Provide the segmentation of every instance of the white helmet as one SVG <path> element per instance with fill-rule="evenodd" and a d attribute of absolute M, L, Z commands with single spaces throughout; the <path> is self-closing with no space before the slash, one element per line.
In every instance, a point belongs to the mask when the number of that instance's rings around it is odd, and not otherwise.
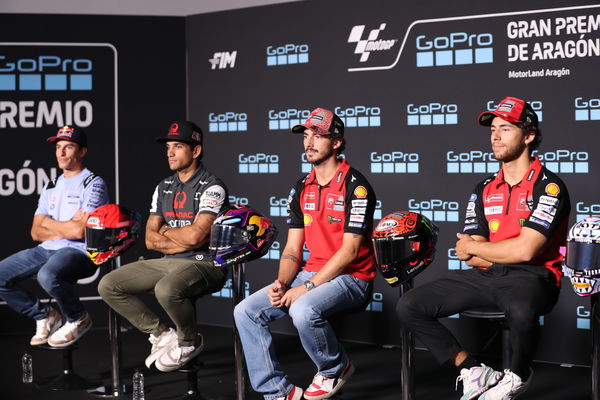
<path fill-rule="evenodd" d="M 567 240 L 567 252 L 564 261 L 564 266 L 570 278 L 575 293 L 581 296 L 588 296 L 600 292 L 600 217 L 596 217 L 592 216 L 578 222 L 572 226 L 569 232 Z"/>

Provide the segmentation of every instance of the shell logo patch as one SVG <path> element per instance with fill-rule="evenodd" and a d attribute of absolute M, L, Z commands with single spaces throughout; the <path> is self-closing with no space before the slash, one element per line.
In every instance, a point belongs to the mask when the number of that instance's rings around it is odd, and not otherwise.
<path fill-rule="evenodd" d="M 354 193 L 356 197 L 360 198 L 364 198 L 367 196 L 367 192 L 366 188 L 362 186 L 359 186 L 355 188 Z"/>
<path fill-rule="evenodd" d="M 308 214 L 304 214 L 303 219 L 305 227 L 306 226 L 310 226 L 313 220 L 312 216 Z"/>
<path fill-rule="evenodd" d="M 496 219 L 493 219 L 489 221 L 489 228 L 491 232 L 495 233 L 498 229 L 500 225 L 500 221 Z"/>
<path fill-rule="evenodd" d="M 546 185 L 545 190 L 546 193 L 551 196 L 556 196 L 560 193 L 560 189 L 558 185 L 554 183 L 549 183 L 551 184 Z"/>

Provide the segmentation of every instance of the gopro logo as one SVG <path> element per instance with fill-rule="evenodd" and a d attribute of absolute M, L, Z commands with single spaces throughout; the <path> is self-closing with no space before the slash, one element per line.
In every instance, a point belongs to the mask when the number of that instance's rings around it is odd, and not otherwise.
<path fill-rule="evenodd" d="M 586 218 L 591 216 L 600 217 L 600 204 L 590 204 L 588 205 L 584 202 L 576 202 L 576 218 L 577 222 L 578 222 Z"/>
<path fill-rule="evenodd" d="M 415 153 L 404 153 L 396 150 L 395 152 L 378 154 L 377 152 L 372 152 L 370 157 L 371 165 L 371 173 L 419 173 L 419 154 Z"/>
<path fill-rule="evenodd" d="M 303 174 L 307 174 L 311 172 L 312 168 L 312 164 L 307 161 L 305 152 L 304 154 L 303 152 L 301 155 L 301 171 Z"/>
<path fill-rule="evenodd" d="M 294 126 L 302 123 L 308 118 L 310 114 L 310 110 L 291 109 L 281 110 L 282 111 L 270 110 L 268 111 L 269 125 L 269 130 L 289 130 Z"/>
<path fill-rule="evenodd" d="M 368 305 L 366 309 L 366 311 L 377 312 L 383 312 L 383 301 L 384 297 L 382 293 L 377 292 L 373 292 L 371 301 Z"/>
<path fill-rule="evenodd" d="M 232 279 L 228 279 L 223 287 L 219 292 L 213 293 L 212 292 L 212 296 L 216 297 L 227 298 L 233 298 L 233 290 Z M 246 298 L 250 295 L 250 283 L 246 281 L 245 283 L 244 281 L 244 292 Z"/>
<path fill-rule="evenodd" d="M 212 113 L 208 114 L 209 124 L 209 132 L 224 132 L 243 131 L 247 131 L 247 120 L 248 118 L 246 113 L 225 112 L 220 114 Z"/>
<path fill-rule="evenodd" d="M 418 201 L 415 199 L 409 199 L 408 204 L 409 211 L 416 212 L 421 214 L 433 221 L 446 222 L 459 222 L 459 203 L 454 201 L 446 201 L 439 199 L 435 199 Z"/>
<path fill-rule="evenodd" d="M 532 151 L 532 156 L 537 156 L 550 171 L 557 173 L 583 173 L 587 174 L 589 171 L 589 152 L 578 152 L 561 149 L 542 153 L 537 150 Z"/>
<path fill-rule="evenodd" d="M 88 59 L 73 59 L 50 55 L 41 55 L 34 58 L 20 58 L 12 60 L 0 55 L 0 91 L 88 91 L 92 90 L 92 78 L 93 62 Z"/>
<path fill-rule="evenodd" d="M 577 329 L 590 330 L 591 328 L 590 320 L 591 312 L 587 310 L 585 306 L 577 306 L 576 309 L 576 323 Z"/>
<path fill-rule="evenodd" d="M 309 44 L 286 44 L 278 47 L 270 46 L 266 47 L 267 59 L 267 66 L 272 66 L 294 64 L 305 63 L 309 62 Z"/>
<path fill-rule="evenodd" d="M 543 121 L 543 105 L 542 101 L 537 101 L 533 100 L 535 101 L 527 101 L 535 112 L 538 117 L 538 121 Z M 498 105 L 495 101 L 491 100 L 486 103 L 487 109 L 489 111 L 493 111 L 497 109 Z"/>
<path fill-rule="evenodd" d="M 411 103 L 407 105 L 407 125 L 411 126 L 424 125 L 439 125 L 458 124 L 458 104 L 450 104 L 432 103 L 420 105 L 415 105 Z"/>
<path fill-rule="evenodd" d="M 345 108 L 341 107 L 335 107 L 334 113 L 340 117 L 344 123 L 345 127 L 381 127 L 381 107 L 369 107 L 361 105 L 357 105 L 357 106 Z"/>
<path fill-rule="evenodd" d="M 235 66 L 237 51 L 230 52 L 215 52 L 212 58 L 208 60 L 211 65 L 211 70 L 219 69 L 234 68 Z"/>
<path fill-rule="evenodd" d="M 376 200 L 376 205 L 375 207 L 373 219 L 375 220 L 379 220 L 382 219 L 382 203 L 380 200 Z"/>
<path fill-rule="evenodd" d="M 249 155 L 242 154 L 238 155 L 239 167 L 239 174 L 246 174 L 248 173 L 253 174 L 264 174 L 279 173 L 279 155 L 269 155 L 264 153 L 260 153 Z"/>
<path fill-rule="evenodd" d="M 574 102 L 575 104 L 575 120 L 577 121 L 600 120 L 600 99 L 596 98 L 585 100 L 581 97 L 577 97 Z"/>
<path fill-rule="evenodd" d="M 500 163 L 496 161 L 492 152 L 484 152 L 476 150 L 472 150 L 472 151 L 460 153 L 456 153 L 453 151 L 447 151 L 447 173 L 494 173 L 498 171 L 500 167 Z"/>
<path fill-rule="evenodd" d="M 465 261 L 463 261 L 459 260 L 455 250 L 454 248 L 449 248 L 448 251 L 448 270 L 460 270 L 471 269 L 471 267 L 467 265 Z"/>
<path fill-rule="evenodd" d="M 269 198 L 270 214 L 272 216 L 283 217 L 287 217 L 287 213 L 288 199 L 286 198 L 277 198 L 276 196 L 272 196 Z"/>
<path fill-rule="evenodd" d="M 487 63 L 493 63 L 493 37 L 492 33 L 470 34 L 464 32 L 456 32 L 443 36 L 429 38 L 425 35 L 420 35 L 416 37 L 416 67 L 422 67 L 461 65 Z"/>
<path fill-rule="evenodd" d="M 280 259 L 280 242 L 276 241 L 274 241 L 271 246 L 269 250 L 265 255 L 266 256 L 262 257 L 263 259 L 278 260 Z"/>
<path fill-rule="evenodd" d="M 379 35 L 386 27 L 386 23 L 381 23 L 378 29 L 372 29 L 367 35 L 366 39 L 362 39 L 363 33 L 365 29 L 365 25 L 357 25 L 352 28 L 347 41 L 349 43 L 357 43 L 353 54 L 360 54 L 360 62 L 366 62 L 369 58 L 371 52 L 384 51 L 388 51 L 396 44 L 397 40 L 395 39 L 379 39 Z"/>

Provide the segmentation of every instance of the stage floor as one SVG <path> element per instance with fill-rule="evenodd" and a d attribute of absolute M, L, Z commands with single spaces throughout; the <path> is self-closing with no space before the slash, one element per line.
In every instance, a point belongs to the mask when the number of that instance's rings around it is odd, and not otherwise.
<path fill-rule="evenodd" d="M 29 349 L 33 357 L 34 381 L 40 383 L 60 373 L 62 368 L 62 357 L 59 351 L 32 348 L 28 346 L 29 334 L 0 335 L 2 346 L 1 400 L 70 400 L 99 398 L 82 391 L 50 391 L 33 384 L 21 384 L 21 357 L 25 349 Z M 346 348 L 356 368 L 356 372 L 346 385 L 338 398 L 346 400 L 360 399 L 401 400 L 400 371 L 400 349 L 353 343 L 347 343 Z M 228 328 L 203 326 L 202 330 L 207 345 L 200 356 L 199 385 L 200 391 L 208 400 L 233 400 L 235 396 L 234 364 L 232 331 Z M 143 362 L 150 348 L 147 336 L 133 330 L 121 333 L 122 353 L 122 381 L 128 384 L 136 367 L 144 371 L 148 400 L 180 399 L 185 393 L 186 387 L 185 375 L 181 373 L 163 373 L 145 369 Z M 569 400 L 591 399 L 591 369 L 582 367 L 563 367 L 556 365 L 534 363 L 534 379 L 528 391 L 518 399 Z M 74 371 L 86 379 L 106 384 L 111 380 L 111 363 L 109 343 L 105 329 L 92 329 L 79 341 L 79 347 L 73 354 Z M 416 399 L 460 399 L 460 393 L 454 391 L 457 372 L 449 366 L 437 367 L 428 351 L 416 350 Z M 302 387 L 308 386 L 315 372 L 313 364 L 302 350 L 297 336 L 275 335 L 280 361 L 295 384 Z M 247 383 L 246 398 L 250 400 L 262 399 Z M 500 360 L 486 360 L 493 365 Z"/>

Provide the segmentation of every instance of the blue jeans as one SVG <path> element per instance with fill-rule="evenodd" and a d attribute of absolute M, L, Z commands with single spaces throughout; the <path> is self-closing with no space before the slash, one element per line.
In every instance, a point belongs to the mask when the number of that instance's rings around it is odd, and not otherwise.
<path fill-rule="evenodd" d="M 302 345 L 322 376 L 334 377 L 339 375 L 348 362 L 348 358 L 343 348 L 336 338 L 335 333 L 327 319 L 331 315 L 344 310 L 355 308 L 365 304 L 370 282 L 366 282 L 347 274 L 342 274 L 330 281 L 319 286 L 298 298 L 289 308 L 278 308 L 271 306 L 267 293 L 270 285 L 256 292 L 235 306 L 234 315 L 235 321 L 242 343 L 251 384 L 256 391 L 263 394 L 265 399 L 273 399 L 286 395 L 294 386 L 280 367 L 276 356 L 271 334 L 267 324 L 288 314 L 291 318 L 298 332 Z M 293 281 L 291 287 L 300 285 L 316 273 L 300 270 Z"/>
<path fill-rule="evenodd" d="M 61 312 L 70 323 L 83 316 L 85 310 L 80 300 L 74 292 L 72 284 L 79 279 L 93 275 L 97 268 L 85 253 L 77 249 L 68 247 L 57 250 L 47 250 L 38 246 L 33 248 L 20 251 L 0 261 L 0 296 L 14 310 L 37 320 L 47 317 L 51 307 L 41 303 L 40 299 L 20 286 L 20 282 L 37 274 L 38 283 L 57 303 Z"/>

